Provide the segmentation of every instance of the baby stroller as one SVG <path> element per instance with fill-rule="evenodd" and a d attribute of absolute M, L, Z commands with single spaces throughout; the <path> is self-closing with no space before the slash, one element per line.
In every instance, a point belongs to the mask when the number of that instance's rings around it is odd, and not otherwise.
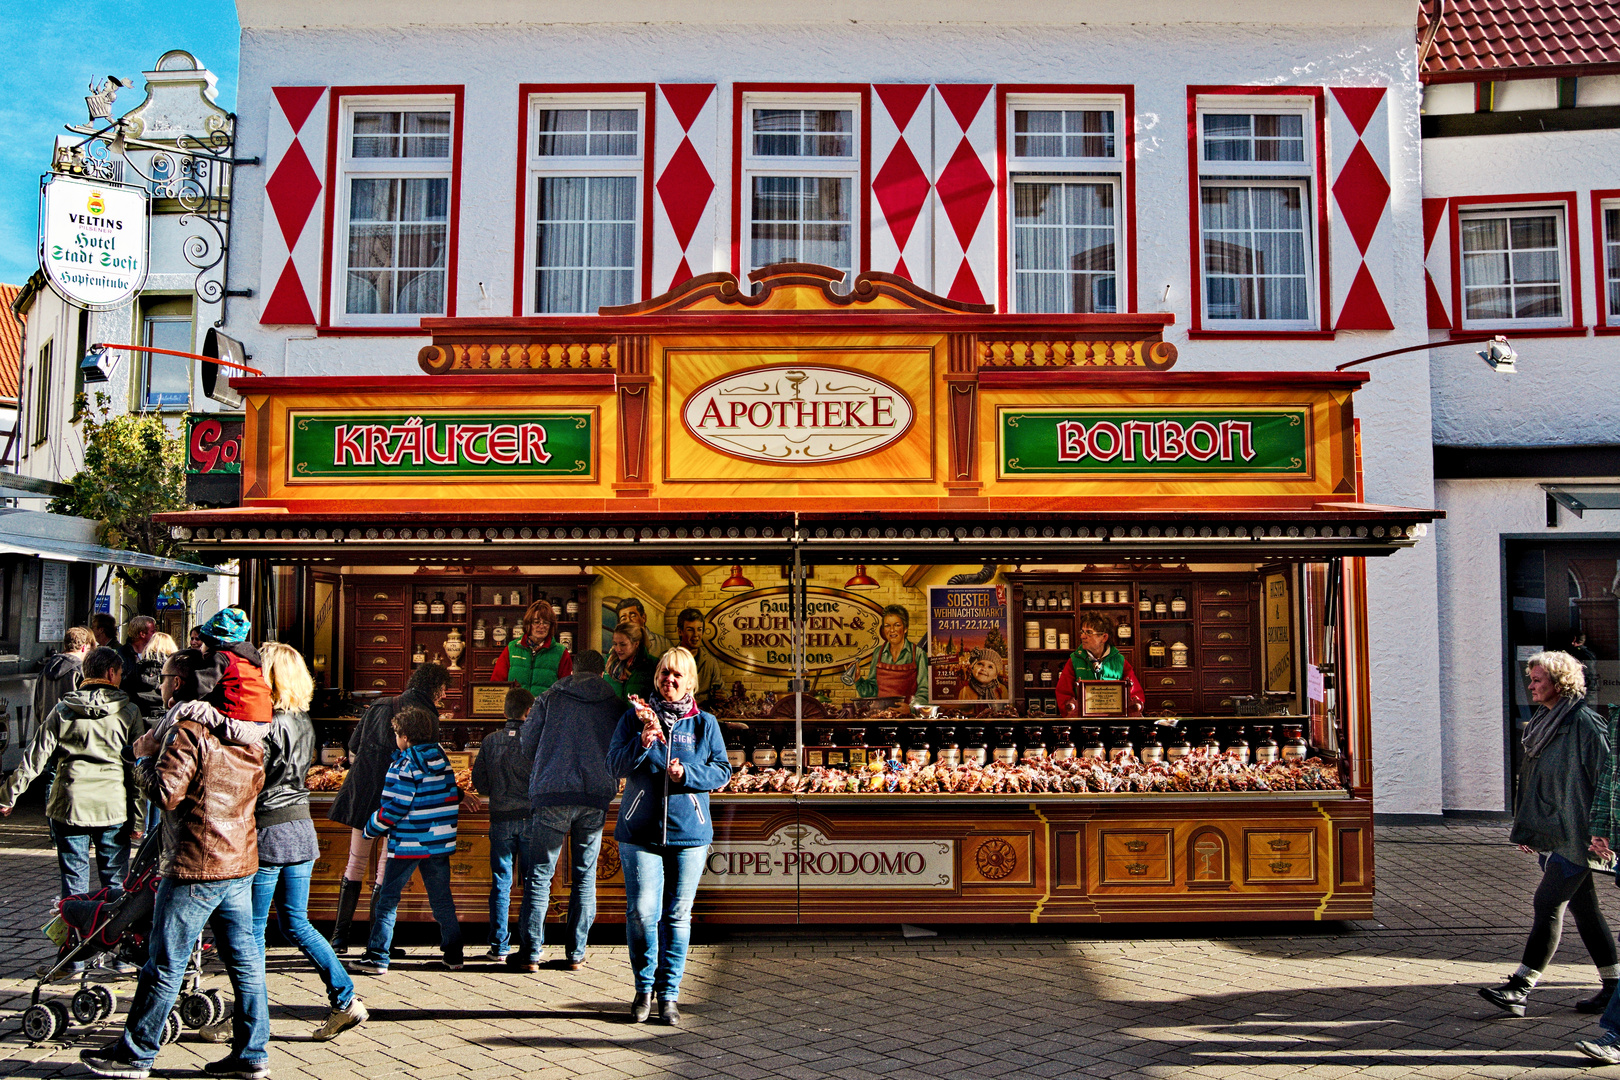
<path fill-rule="evenodd" d="M 60 946 L 57 958 L 35 985 L 30 1006 L 23 1013 L 23 1032 L 32 1042 L 59 1041 L 68 1030 L 70 1019 L 88 1025 L 111 1017 L 117 1005 L 116 993 L 106 983 L 89 981 L 95 962 L 111 955 L 137 966 L 145 964 L 157 888 L 161 830 L 151 829 L 130 863 L 123 890 L 109 887 L 63 899 L 47 932 Z M 163 1045 L 177 1040 L 183 1026 L 196 1030 L 224 1019 L 230 1012 L 230 1002 L 219 989 L 199 990 L 203 947 L 200 939 L 192 947 L 176 1008 L 167 1016 L 162 1037 Z M 79 987 L 67 1005 L 59 1000 L 40 1001 L 45 987 L 70 972 L 74 964 L 83 964 Z"/>

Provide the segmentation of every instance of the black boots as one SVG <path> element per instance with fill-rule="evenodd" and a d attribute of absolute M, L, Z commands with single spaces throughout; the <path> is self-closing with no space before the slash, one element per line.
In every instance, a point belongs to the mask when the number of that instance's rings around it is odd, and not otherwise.
<path fill-rule="evenodd" d="M 346 955 L 349 947 L 349 932 L 363 882 L 349 880 L 345 878 L 341 880 L 336 919 L 330 942 L 335 953 L 340 956 Z"/>
<path fill-rule="evenodd" d="M 1620 980 L 1612 979 L 1603 979 L 1600 990 L 1592 996 L 1577 1002 L 1575 1008 L 1578 1012 L 1590 1014 L 1602 1013 L 1606 1008 L 1616 989 L 1617 984 Z"/>
<path fill-rule="evenodd" d="M 1499 987 L 1487 988 L 1479 988 L 1478 993 L 1485 999 L 1515 1017 L 1525 1016 L 1527 996 L 1533 986 L 1528 980 L 1519 975 L 1515 974 Z"/>
<path fill-rule="evenodd" d="M 651 994 L 637 992 L 631 1005 L 630 1013 L 631 1023 L 639 1024 L 648 1020 L 651 1011 L 652 1001 Z"/>

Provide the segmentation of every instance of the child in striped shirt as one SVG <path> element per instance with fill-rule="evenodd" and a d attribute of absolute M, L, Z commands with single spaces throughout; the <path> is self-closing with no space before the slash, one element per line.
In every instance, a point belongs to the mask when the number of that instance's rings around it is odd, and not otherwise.
<path fill-rule="evenodd" d="M 386 974 L 399 900 L 413 873 L 420 869 L 433 914 L 440 927 L 443 965 L 453 971 L 463 967 L 462 937 L 451 893 L 450 855 L 456 848 L 459 807 L 462 795 L 448 759 L 433 735 L 437 720 L 428 710 L 415 706 L 399 712 L 392 721 L 398 747 L 387 772 L 381 804 L 368 821 L 363 832 L 370 837 L 388 836 L 389 858 L 382 883 L 378 888 L 368 947 L 355 969 L 366 975 Z"/>

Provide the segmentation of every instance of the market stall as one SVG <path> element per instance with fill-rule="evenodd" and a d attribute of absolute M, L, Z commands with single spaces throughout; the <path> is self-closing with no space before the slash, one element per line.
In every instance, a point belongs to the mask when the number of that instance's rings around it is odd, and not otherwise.
<path fill-rule="evenodd" d="M 1161 332 L 1168 315 L 1014 316 L 943 300 L 889 275 L 864 275 L 848 295 L 832 291 L 837 272 L 792 264 L 762 272 L 752 293 L 725 274 L 705 275 L 651 302 L 589 318 L 430 320 L 421 378 L 237 379 L 247 403 L 241 507 L 168 516 L 190 544 L 247 558 L 255 624 L 303 649 L 323 686 L 321 730 L 334 770 L 356 714 L 373 694 L 398 693 L 414 664 L 442 658 L 454 675 L 442 728 L 461 765 L 501 717 L 496 636 L 534 599 L 550 603 L 573 651 L 600 647 L 622 599 L 638 600 L 658 634 L 692 643 L 720 673 L 714 700 L 736 769 L 730 790 L 716 797 L 717 835 L 696 912 L 708 921 L 1058 921 L 1368 917 L 1372 911 L 1373 863 L 1363 560 L 1414 545 L 1436 512 L 1362 503 L 1352 397 L 1365 374 L 1182 372 Z M 485 903 L 487 822 L 470 817 L 453 865 L 458 899 L 472 919 Z M 347 837 L 324 827 L 311 911 L 331 912 Z M 618 860 L 609 839 L 599 867 L 602 917 L 617 917 Z M 425 896 L 408 893 L 402 916 L 426 918 Z"/>

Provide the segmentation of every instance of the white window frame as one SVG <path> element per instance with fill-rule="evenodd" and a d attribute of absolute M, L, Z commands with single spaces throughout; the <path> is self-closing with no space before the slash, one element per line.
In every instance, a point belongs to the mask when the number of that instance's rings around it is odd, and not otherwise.
<path fill-rule="evenodd" d="M 1023 313 L 1018 305 L 1016 237 L 1016 187 L 1019 182 L 1088 183 L 1107 182 L 1114 187 L 1115 221 L 1115 313 L 1129 310 L 1129 284 L 1135 268 L 1130 265 L 1128 240 L 1133 193 L 1126 186 L 1126 140 L 1132 137 L 1123 94 L 1079 94 L 1045 95 L 1012 94 L 1007 96 L 1004 120 L 1006 138 L 1007 219 L 1004 225 L 1007 242 L 1007 287 L 1008 311 Z M 1016 113 L 1030 111 L 1110 111 L 1114 113 L 1114 154 L 1101 157 L 1021 157 L 1017 155 Z"/>
<path fill-rule="evenodd" d="M 559 94 L 535 93 L 528 98 L 528 145 L 525 149 L 527 168 L 525 182 L 526 229 L 523 292 L 523 310 L 529 315 L 541 317 L 570 314 L 596 314 L 592 311 L 572 313 L 553 312 L 541 313 L 536 310 L 537 217 L 539 210 L 538 183 L 542 177 L 569 176 L 628 176 L 636 180 L 634 260 L 632 275 L 632 303 L 641 301 L 645 230 L 648 226 L 644 218 L 647 140 L 647 96 L 642 93 L 612 94 Z M 550 109 L 632 109 L 637 113 L 636 153 L 632 156 L 560 156 L 539 154 L 539 112 Z"/>
<path fill-rule="evenodd" d="M 768 93 L 745 93 L 740 130 L 741 189 L 738 194 L 741 275 L 745 279 L 756 268 L 752 262 L 753 240 L 753 182 L 756 177 L 779 176 L 849 179 L 851 183 L 850 222 L 851 281 L 864 270 L 861 264 L 864 195 L 861 184 L 863 116 L 861 98 L 858 93 L 791 94 Z M 758 108 L 771 109 L 795 108 L 848 110 L 851 114 L 851 156 L 847 158 L 774 156 L 755 156 L 753 111 Z"/>
<path fill-rule="evenodd" d="M 357 178 L 445 178 L 448 182 L 446 230 L 446 261 L 445 302 L 447 309 L 454 286 L 449 277 L 455 258 L 451 247 L 457 240 L 453 230 L 459 193 L 455 168 L 455 149 L 459 135 L 454 97 L 450 95 L 382 95 L 343 97 L 340 108 L 333 224 L 330 293 L 331 324 L 346 327 L 417 327 L 421 318 L 449 315 L 448 310 L 435 313 L 349 315 L 346 308 L 351 180 Z M 450 116 L 449 151 L 447 158 L 353 158 L 353 121 L 356 113 L 364 111 L 443 111 Z"/>
<path fill-rule="evenodd" d="M 1320 295 L 1322 270 L 1319 254 L 1321 241 L 1316 206 L 1317 187 L 1325 181 L 1316 172 L 1318 138 L 1315 101 L 1307 95 L 1200 95 L 1195 108 L 1198 172 L 1192 196 L 1197 227 L 1193 272 L 1198 275 L 1200 300 L 1199 325 L 1204 330 L 1244 333 L 1291 333 L 1321 330 Z M 1308 275 L 1306 286 L 1307 315 L 1300 319 L 1236 319 L 1212 318 L 1209 313 L 1210 292 L 1205 267 L 1202 192 L 1205 187 L 1297 187 L 1301 192 L 1302 219 L 1304 223 L 1304 260 Z M 1205 156 L 1205 117 L 1209 115 L 1255 115 L 1298 115 L 1302 119 L 1303 157 L 1302 162 L 1210 161 Z"/>
<path fill-rule="evenodd" d="M 1610 246 L 1620 247 L 1620 230 L 1611 235 L 1607 225 L 1607 216 L 1610 211 L 1620 213 L 1620 199 L 1604 199 L 1599 203 L 1600 223 L 1600 232 L 1602 239 L 1602 248 L 1599 253 L 1600 278 L 1599 283 L 1600 294 L 1599 301 L 1605 314 L 1603 324 L 1609 326 L 1620 325 L 1620 308 L 1609 305 L 1609 291 L 1611 284 L 1620 285 L 1620 272 L 1610 274 L 1608 258 Z"/>
<path fill-rule="evenodd" d="M 1574 325 L 1572 286 L 1573 269 L 1569 247 L 1569 205 L 1563 202 L 1537 203 L 1469 204 L 1458 209 L 1457 265 L 1459 305 L 1457 314 L 1459 329 L 1488 330 L 1492 329 L 1521 330 L 1569 328 Z M 1550 318 L 1469 319 L 1468 314 L 1468 286 L 1466 275 L 1466 251 L 1463 239 L 1463 226 L 1468 220 L 1486 218 L 1539 217 L 1552 216 L 1556 222 L 1561 316 Z M 1607 304 L 1606 281 L 1602 301 Z"/>

